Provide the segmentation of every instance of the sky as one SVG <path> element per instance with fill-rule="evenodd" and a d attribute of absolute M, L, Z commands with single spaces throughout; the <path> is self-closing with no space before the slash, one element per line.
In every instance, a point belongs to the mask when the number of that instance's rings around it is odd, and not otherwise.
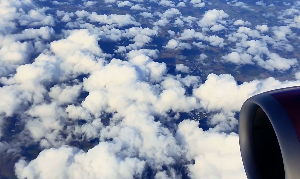
<path fill-rule="evenodd" d="M 244 101 L 252 96 L 269 90 L 300 85 L 299 53 L 300 1 L 286 2 L 253 1 L 245 2 L 235 0 L 223 2 L 196 0 L 130 0 L 126 1 L 112 0 L 89 1 L 85 0 L 64 0 L 58 1 L 36 0 L 0 0 L 0 148 L 1 162 L 8 167 L 0 169 L 0 176 L 14 176 L 21 179 L 109 178 L 114 179 L 146 178 L 165 179 L 173 178 L 234 179 L 246 179 L 240 152 L 238 132 L 238 115 Z M 226 69 L 233 68 L 234 74 L 213 70 L 220 64 Z M 257 76 L 249 76 L 245 69 L 259 69 Z M 261 19 L 252 19 L 251 14 L 261 14 Z M 184 52 L 197 51 L 196 55 L 191 57 Z M 168 57 L 176 59 L 174 63 L 167 61 Z M 234 11 L 239 13 L 248 12 L 238 17 Z M 8 158 L 15 159 L 8 163 Z M 215 52 L 212 56 L 209 51 Z"/>

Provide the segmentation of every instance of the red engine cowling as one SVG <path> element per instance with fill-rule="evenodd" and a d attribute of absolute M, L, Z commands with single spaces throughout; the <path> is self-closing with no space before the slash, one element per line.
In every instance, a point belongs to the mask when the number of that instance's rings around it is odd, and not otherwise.
<path fill-rule="evenodd" d="M 288 88 L 271 91 L 256 95 L 250 98 L 243 104 L 239 118 L 239 126 L 240 148 L 244 166 L 248 179 L 300 179 L 300 87 L 291 87 L 293 88 Z"/>

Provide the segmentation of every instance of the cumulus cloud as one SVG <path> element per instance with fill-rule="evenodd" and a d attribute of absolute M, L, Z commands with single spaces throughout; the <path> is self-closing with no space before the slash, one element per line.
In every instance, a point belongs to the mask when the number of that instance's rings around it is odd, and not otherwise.
<path fill-rule="evenodd" d="M 239 86 L 232 76 L 227 74 L 225 75 L 221 75 L 209 74 L 204 84 L 199 87 L 199 88 L 194 90 L 194 95 L 199 98 L 202 106 L 206 109 L 210 111 L 224 110 L 227 111 L 239 111 L 244 101 L 248 98 L 258 93 L 264 92 L 272 89 L 281 88 L 289 86 L 297 86 L 299 83 L 299 81 L 289 81 L 281 82 L 271 77 L 264 80 L 258 81 L 260 80 L 256 80 L 249 82 L 245 82 Z"/>
<path fill-rule="evenodd" d="M 190 178 L 228 178 L 245 179 L 247 178 L 244 172 L 241 159 L 239 156 L 240 153 L 239 148 L 238 136 L 234 133 L 228 134 L 220 133 L 216 133 L 208 131 L 204 131 L 198 128 L 198 122 L 194 121 L 185 120 L 179 124 L 178 129 L 176 136 L 182 144 L 186 150 L 186 157 L 190 159 L 195 159 L 195 163 L 188 165 L 189 173 Z M 232 162 L 228 165 L 229 160 Z"/>
<path fill-rule="evenodd" d="M 222 57 L 225 60 L 229 62 L 235 63 L 238 64 L 253 64 L 252 60 L 252 56 L 246 53 L 240 55 L 240 54 L 236 52 L 233 52 L 227 55 Z"/>
<path fill-rule="evenodd" d="M 180 15 L 181 14 L 179 10 L 175 8 L 173 8 L 166 10 L 162 15 L 162 17 L 167 18 L 171 18 L 175 16 L 176 15 Z"/>
<path fill-rule="evenodd" d="M 166 48 L 173 49 L 175 49 L 178 45 L 178 41 L 174 40 L 176 39 L 173 39 L 169 40 L 166 46 Z"/>
<path fill-rule="evenodd" d="M 120 1 L 122 2 L 118 2 L 118 7 L 130 6 L 130 8 L 133 4 L 128 1 Z"/>
<path fill-rule="evenodd" d="M 254 10 L 250 8 L 246 3 L 238 1 L 234 0 L 236 1 L 232 1 L 232 3 L 228 3 L 232 6 L 235 6 L 240 7 L 251 10 Z"/>
<path fill-rule="evenodd" d="M 174 7 L 175 5 L 173 1 L 165 0 L 160 0 L 159 3 L 159 5 L 167 6 L 171 7 Z"/>
<path fill-rule="evenodd" d="M 87 7 L 93 6 L 94 5 L 98 3 L 94 1 L 86 1 L 85 3 L 84 1 L 84 6 Z"/>
<path fill-rule="evenodd" d="M 229 17 L 229 15 L 222 10 L 218 10 L 214 9 L 213 10 L 209 10 L 205 13 L 203 17 L 198 23 L 199 26 L 201 27 L 205 27 L 210 26 L 217 25 L 217 23 L 227 23 L 222 19 Z"/>
<path fill-rule="evenodd" d="M 17 25 L 15 21 L 19 20 L 19 16 L 28 16 L 28 15 L 24 10 L 31 8 L 35 8 L 33 1 L 29 0 L 25 1 L 13 0 L 4 0 L 0 2 L 0 13 L 1 17 L 0 24 L 0 33 L 3 34 L 8 34 L 16 30 L 17 29 Z M 31 18 L 29 17 L 28 17 L 29 19 Z"/>
<path fill-rule="evenodd" d="M 257 24 L 256 29 L 261 31 L 262 32 L 267 32 L 269 29 L 267 25 L 258 25 Z"/>
<path fill-rule="evenodd" d="M 228 62 L 239 65 L 247 64 L 256 65 L 271 71 L 276 70 L 284 71 L 297 66 L 298 61 L 289 54 L 279 55 L 278 51 L 292 51 L 293 47 L 290 43 L 291 37 L 295 37 L 294 31 L 298 26 L 299 13 L 295 10 L 286 10 L 286 16 L 291 18 L 281 19 L 282 23 L 276 26 L 251 24 L 257 29 L 251 29 L 249 19 L 229 19 L 229 15 L 222 10 L 210 9 L 211 5 L 209 1 L 206 12 L 186 15 L 185 7 L 197 9 L 205 6 L 205 1 L 197 0 L 177 2 L 166 0 L 152 0 L 159 8 L 150 7 L 148 2 L 141 0 L 126 1 L 106 0 L 103 7 L 97 6 L 95 1 L 83 1 L 80 6 L 74 1 L 58 2 L 53 0 L 51 7 L 44 7 L 47 3 L 43 1 L 2 0 L 0 4 L 0 135 L 0 154 L 8 154 L 13 151 L 14 156 L 20 157 L 15 166 L 15 173 L 18 178 L 125 178 L 181 178 L 186 174 L 191 178 L 246 178 L 242 163 L 238 145 L 238 134 L 231 133 L 238 125 L 236 114 L 245 100 L 254 94 L 277 88 L 299 85 L 299 74 L 295 73 L 295 81 L 280 81 L 272 77 L 264 79 L 238 82 L 229 74 L 217 75 L 203 69 L 207 62 Z M 22 153 L 23 147 L 33 147 L 39 154 L 30 159 Z M 234 1 L 226 3 L 234 6 L 250 8 L 245 3 Z M 176 59 L 177 64 L 157 62 L 168 57 Z M 15 131 L 3 127 L 14 123 L 16 119 Z M 185 57 L 183 49 L 191 49 L 192 54 Z M 199 123 L 210 128 L 205 131 L 199 127 Z M 127 9 L 140 10 L 145 12 L 133 13 Z M 204 125 L 201 114 L 207 119 Z M 203 74 L 212 73 L 206 78 Z M 112 8 L 116 14 L 110 14 Z M 201 74 L 201 78 L 192 74 Z M 5 136 L 12 133 L 10 139 Z M 66 5 L 71 8 L 65 10 Z M 194 28 L 198 25 L 200 29 Z"/>
<path fill-rule="evenodd" d="M 49 149 L 44 151 L 39 154 L 38 158 L 32 161 L 28 165 L 24 160 L 20 160 L 16 165 L 16 173 L 19 178 L 41 178 L 45 179 L 56 178 L 80 178 L 84 177 L 89 176 L 89 178 L 126 178 L 141 177 L 142 172 L 144 168 L 145 162 L 140 160 L 136 158 L 126 157 L 117 154 L 117 152 L 122 146 L 115 145 L 107 143 L 103 143 L 90 150 L 86 153 L 82 151 L 75 148 L 68 147 L 64 147 L 57 149 Z"/>
<path fill-rule="evenodd" d="M 176 70 L 180 72 L 187 73 L 189 72 L 189 68 L 188 67 L 183 65 L 184 64 L 176 64 Z"/>
<path fill-rule="evenodd" d="M 114 24 L 118 26 L 118 27 L 122 27 L 123 26 L 132 24 L 136 25 L 140 24 L 135 21 L 135 20 L 132 16 L 127 14 L 128 15 L 120 15 L 112 14 L 108 16 L 106 15 L 99 15 L 95 12 L 92 13 L 88 16 L 90 17 L 88 17 L 91 22 L 97 22 L 101 24 Z"/>
<path fill-rule="evenodd" d="M 240 20 L 236 20 L 234 23 L 234 25 L 239 26 L 247 26 L 251 25 L 251 23 L 247 21 L 245 21 L 238 19 Z"/>
<path fill-rule="evenodd" d="M 234 52 L 222 57 L 226 61 L 241 64 L 242 61 L 239 60 L 238 56 L 247 53 L 248 58 L 247 63 L 249 64 L 254 62 L 263 68 L 271 71 L 278 70 L 284 71 L 290 69 L 298 64 L 297 60 L 293 58 L 291 59 L 281 57 L 280 55 L 269 50 L 268 44 L 272 45 L 274 48 L 282 50 L 283 49 L 287 51 L 292 51 L 293 47 L 285 43 L 287 40 L 286 36 L 292 32 L 288 26 L 282 26 L 280 27 L 273 27 L 274 39 L 268 36 L 264 36 L 260 34 L 258 30 L 253 30 L 247 27 L 239 27 L 236 33 L 231 34 L 228 39 L 233 42 L 238 41 L 240 43 L 236 43 L 236 48 Z M 257 26 L 257 28 L 263 32 L 269 28 L 266 26 Z M 252 62 L 248 59 L 252 58 Z M 254 40 L 249 39 L 249 38 L 256 39 Z"/>
<path fill-rule="evenodd" d="M 190 3 L 193 4 L 194 7 L 204 7 L 205 5 L 204 1 L 203 3 L 202 0 L 191 0 Z"/>

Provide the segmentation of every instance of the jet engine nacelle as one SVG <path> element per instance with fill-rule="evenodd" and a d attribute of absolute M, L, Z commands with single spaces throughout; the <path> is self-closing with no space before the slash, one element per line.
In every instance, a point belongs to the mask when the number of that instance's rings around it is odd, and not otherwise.
<path fill-rule="evenodd" d="M 300 179 L 300 87 L 291 87 L 293 88 L 288 88 L 271 91 L 256 95 L 248 99 L 243 105 L 240 113 L 239 124 L 240 149 L 244 166 L 248 179 Z"/>

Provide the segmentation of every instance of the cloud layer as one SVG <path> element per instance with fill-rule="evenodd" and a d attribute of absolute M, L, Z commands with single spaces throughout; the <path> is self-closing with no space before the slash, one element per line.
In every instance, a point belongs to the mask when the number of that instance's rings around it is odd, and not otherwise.
<path fill-rule="evenodd" d="M 232 13 L 237 9 L 252 11 L 256 8 L 277 8 L 259 1 L 253 5 L 233 0 L 222 6 L 200 0 L 182 1 L 156 0 L 147 2 L 142 0 L 126 1 L 106 0 L 102 3 L 94 1 L 54 1 L 50 3 L 43 1 L 2 0 L 0 6 L 0 156 L 15 156 L 14 171 L 8 171 L 18 178 L 38 178 L 42 179 L 63 178 L 186 178 L 241 179 L 246 178 L 240 154 L 237 130 L 238 122 L 237 115 L 244 101 L 253 95 L 273 89 L 300 85 L 296 34 L 299 26 L 300 3 L 286 5 L 287 9 L 278 13 L 279 24 L 258 23 L 244 16 L 234 17 Z M 257 71 L 263 75 L 252 76 L 248 69 Z M 232 74 L 225 74 L 231 70 Z"/>

